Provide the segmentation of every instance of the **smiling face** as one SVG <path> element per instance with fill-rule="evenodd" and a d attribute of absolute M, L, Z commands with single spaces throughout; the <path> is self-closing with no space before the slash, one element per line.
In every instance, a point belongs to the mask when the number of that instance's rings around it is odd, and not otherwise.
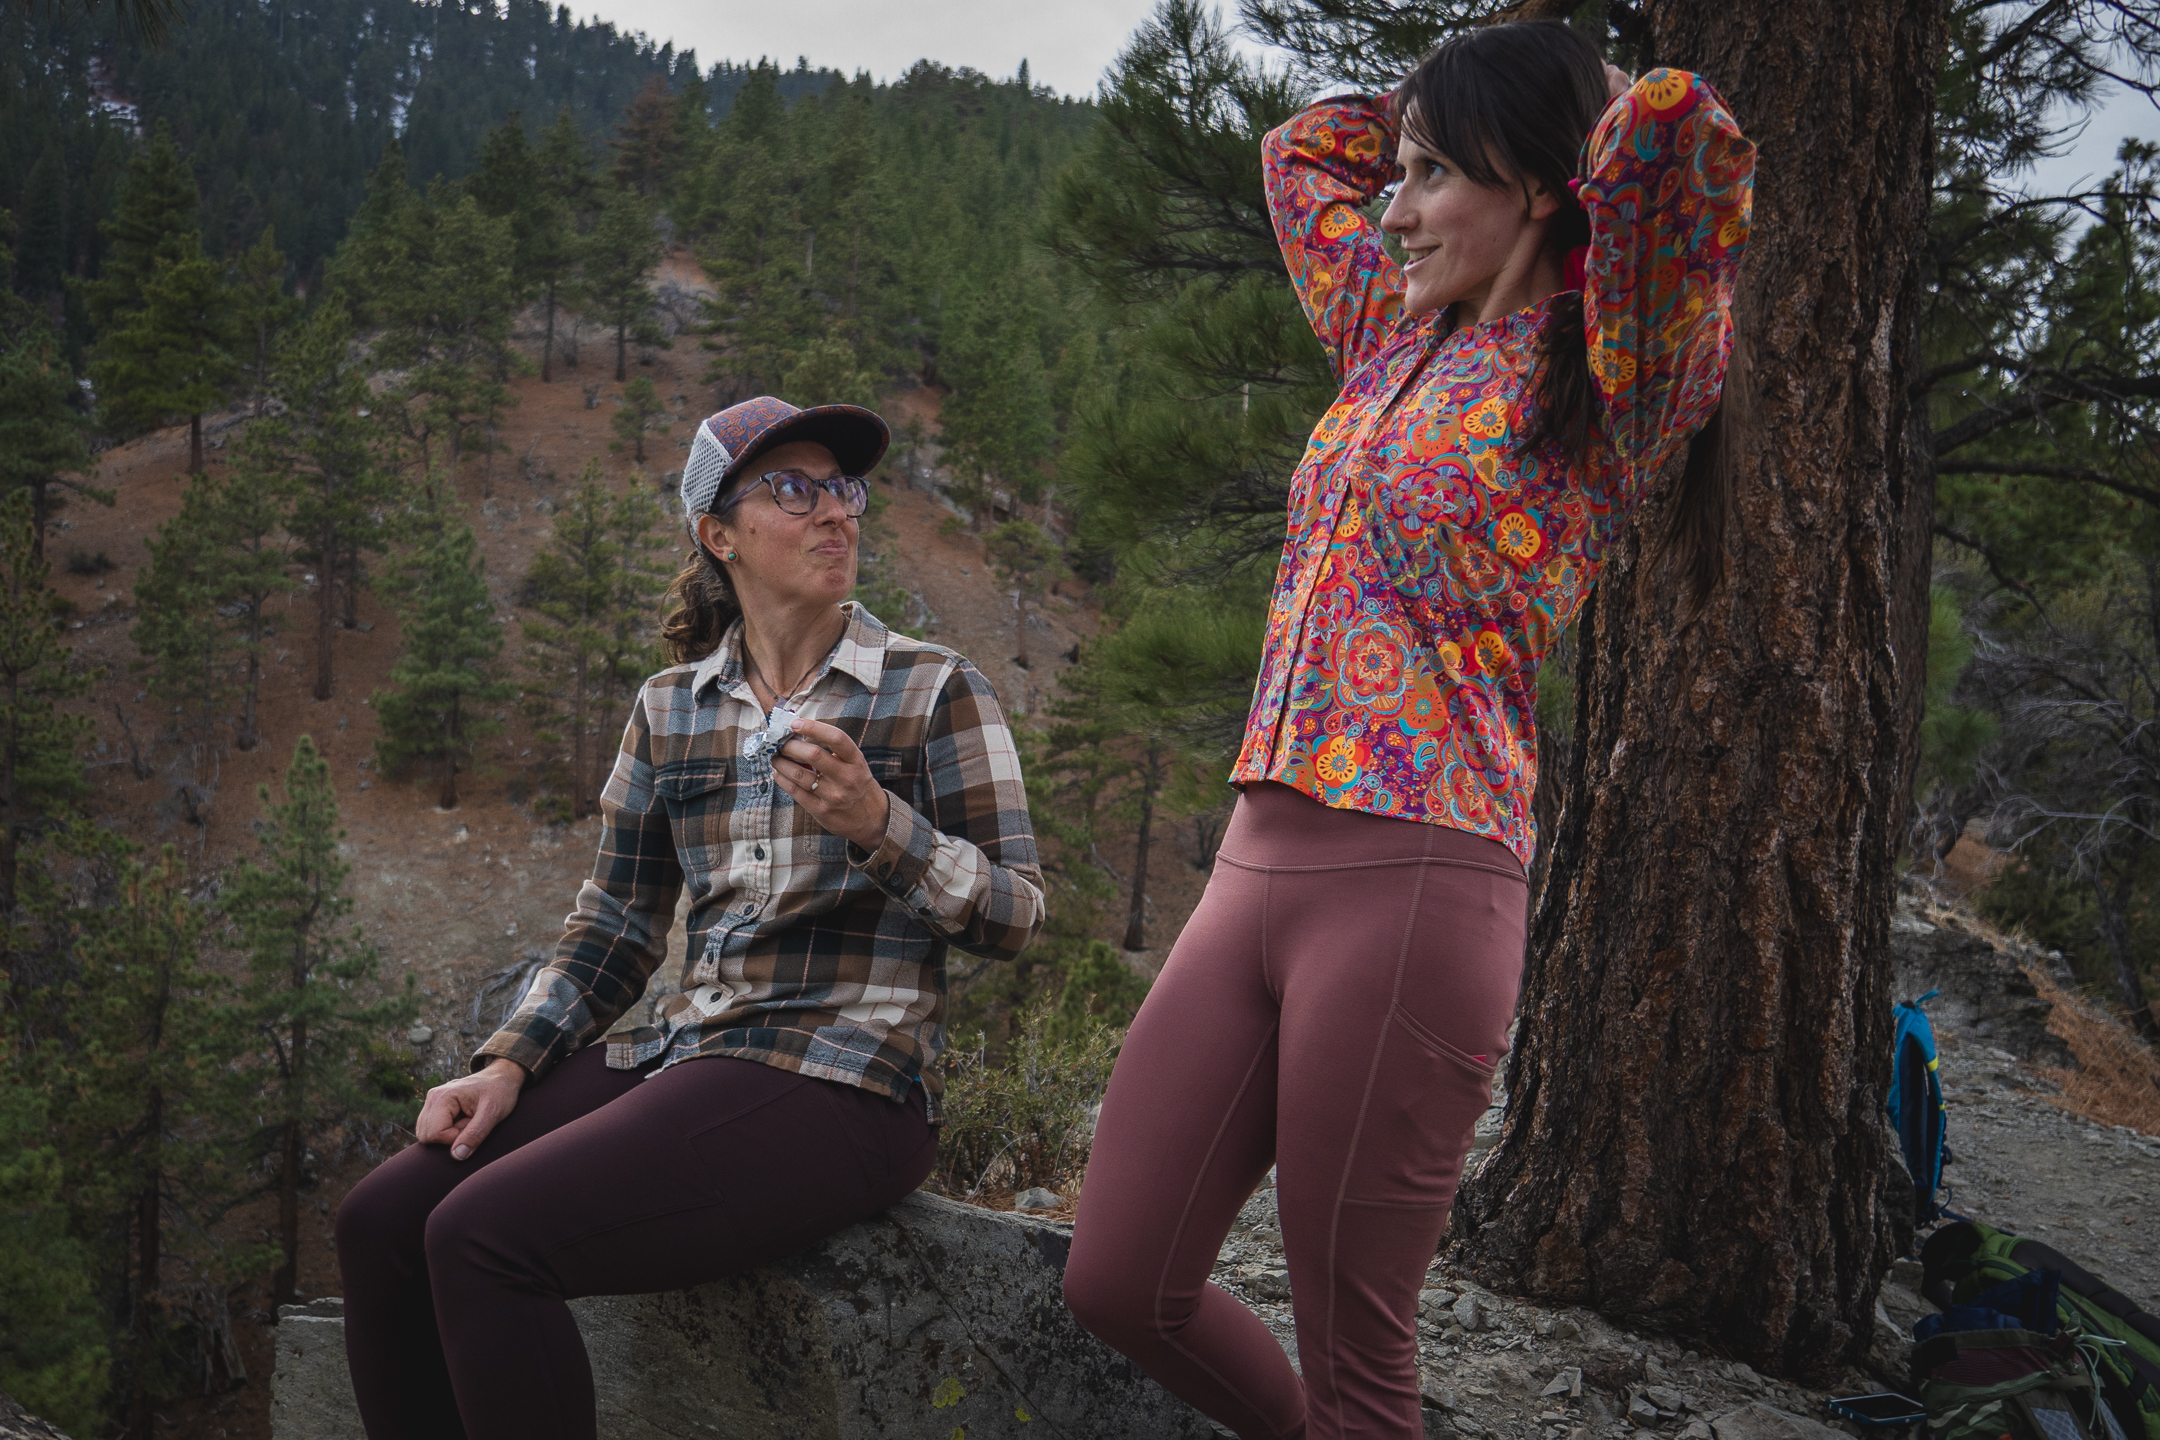
<path fill-rule="evenodd" d="M 1405 312 L 1416 316 L 1461 302 L 1470 321 L 1480 318 L 1497 289 L 1507 300 L 1533 301 L 1543 254 L 1550 222 L 1560 207 L 1556 198 L 1534 180 L 1527 189 L 1510 176 L 1499 186 L 1480 185 L 1466 176 L 1456 164 L 1412 138 L 1415 125 L 1405 125 L 1397 156 L 1405 175 L 1382 219 L 1382 227 L 1405 248 Z"/>
<path fill-rule="evenodd" d="M 777 505 L 770 487 L 753 477 L 788 469 L 816 480 L 837 477 L 844 473 L 830 450 L 820 443 L 804 441 L 784 443 L 754 457 L 730 489 L 742 496 L 721 515 L 704 515 L 698 521 L 699 541 L 717 557 L 735 551 L 735 560 L 723 562 L 746 612 L 789 610 L 822 604 L 836 605 L 851 593 L 856 579 L 859 520 L 847 516 L 839 500 L 821 487 L 814 511 L 802 516 L 788 514 Z"/>

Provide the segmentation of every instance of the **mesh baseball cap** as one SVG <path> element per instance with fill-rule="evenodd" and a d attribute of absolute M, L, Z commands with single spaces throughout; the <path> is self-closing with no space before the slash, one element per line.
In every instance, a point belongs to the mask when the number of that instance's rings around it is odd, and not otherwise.
<path fill-rule="evenodd" d="M 888 424 L 868 409 L 841 403 L 801 409 L 772 396 L 756 396 L 711 415 L 697 426 L 681 485 L 685 530 L 695 540 L 697 517 L 710 511 L 727 490 L 730 482 L 761 452 L 791 441 L 814 441 L 828 447 L 846 475 L 862 476 L 879 461 L 890 441 Z"/>

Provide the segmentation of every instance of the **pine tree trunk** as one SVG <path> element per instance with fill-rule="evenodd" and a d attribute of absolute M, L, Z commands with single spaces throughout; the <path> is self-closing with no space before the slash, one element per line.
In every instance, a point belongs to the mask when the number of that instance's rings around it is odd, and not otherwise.
<path fill-rule="evenodd" d="M 189 474 L 200 475 L 204 469 L 201 417 L 200 412 L 190 416 L 190 453 Z"/>
<path fill-rule="evenodd" d="M 153 1429 L 152 1397 L 149 1384 L 149 1361 L 156 1334 L 155 1298 L 160 1290 L 161 1250 L 161 1167 L 159 1137 L 162 1132 L 162 1092 L 154 1087 L 150 1093 L 145 1125 L 150 1138 L 150 1160 L 147 1180 L 137 1197 L 136 1220 L 138 1247 L 137 1278 L 133 1322 L 135 1348 L 126 1414 L 126 1440 L 151 1440 Z"/>
<path fill-rule="evenodd" d="M 626 344 L 627 322 L 619 323 L 616 328 L 616 361 L 614 378 L 617 383 L 623 383 L 626 377 Z"/>
<path fill-rule="evenodd" d="M 453 700 L 447 733 L 443 737 L 442 767 L 439 794 L 439 807 L 444 810 L 456 809 L 458 802 L 456 752 L 459 728 L 457 703 Z"/>
<path fill-rule="evenodd" d="M 544 307 L 545 315 L 545 337 L 543 351 L 541 380 L 545 383 L 551 383 L 553 378 L 555 339 L 556 301 L 555 288 L 551 283 L 547 289 Z"/>
<path fill-rule="evenodd" d="M 258 712 L 261 670 L 259 652 L 253 647 L 261 642 L 258 629 L 251 639 L 243 697 L 243 706 L 235 740 L 235 748 L 243 752 L 251 751 L 259 743 Z"/>
<path fill-rule="evenodd" d="M 46 534 L 50 512 L 49 483 L 32 482 L 29 487 L 31 491 L 33 511 L 32 556 L 34 564 L 42 564 L 44 560 L 43 544 Z"/>
<path fill-rule="evenodd" d="M 1933 86 L 1945 28 L 1940 0 L 1895 0 L 1856 9 L 1828 0 L 1736 7 L 1723 0 L 1663 0 L 1651 11 L 1653 59 L 1710 75 L 1760 148 L 1754 232 L 1736 315 L 1756 354 L 1757 422 L 1742 438 L 1729 576 L 1692 627 L 1677 622 L 1676 581 L 1640 559 L 1660 501 L 1617 544 L 1580 630 L 1575 731 L 1547 886 L 1536 902 L 1502 1139 L 1462 1190 L 1453 1259 L 1480 1283 L 1707 1340 L 1720 1352 L 1784 1373 L 1820 1373 L 1865 1354 L 1893 1233 L 1882 1189 L 1891 1142 L 1882 1118 L 1889 1057 L 1889 926 L 1924 684 L 1932 475 L 1923 414 L 1910 403 L 1931 173 Z"/>
<path fill-rule="evenodd" d="M 11 717 L 4 736 L 0 736 L 0 980 L 6 981 L 6 990 L 0 990 L 0 1000 L 13 1001 L 11 942 L 15 909 L 18 864 L 16 827 L 18 818 L 16 773 L 20 740 Z M 8 717 L 19 715 L 19 681 L 11 675 L 5 681 Z"/>
<path fill-rule="evenodd" d="M 313 698 L 319 701 L 329 700 L 333 693 L 333 651 L 335 620 L 334 592 L 339 550 L 334 526 L 324 525 L 317 548 L 318 584 L 317 666 Z"/>
<path fill-rule="evenodd" d="M 1134 866 L 1123 946 L 1128 951 L 1145 950 L 1144 928 L 1147 878 L 1154 802 L 1161 783 L 1161 750 L 1158 744 L 1150 742 L 1145 753 L 1139 798 L 1139 820 L 1136 837 Z"/>
<path fill-rule="evenodd" d="M 2131 903 L 2132 879 L 2140 867 L 2132 856 L 2111 886 L 2104 871 L 2095 875 L 2093 882 L 2098 920 L 2098 926 L 2109 949 L 2119 996 L 2132 1029 L 2149 1041 L 2160 1041 L 2160 1017 L 2156 1017 L 2145 991 L 2139 971 L 2139 958 L 2131 936 L 2128 912 Z"/>
<path fill-rule="evenodd" d="M 293 1304 L 297 1295 L 297 1256 L 299 1245 L 299 1194 L 304 1156 L 303 1129 L 298 1117 L 289 1116 L 282 1127 L 279 1187 L 279 1240 L 282 1258 L 272 1280 L 273 1304 Z M 296 1072 L 289 1084 L 289 1095 L 302 1095 L 298 1070 L 300 1051 L 305 1044 L 306 1026 L 305 1021 L 295 1020 L 293 1026 Z"/>
<path fill-rule="evenodd" d="M 1023 671 L 1031 668 L 1027 652 L 1026 628 L 1027 612 L 1025 597 L 1025 586 L 1024 582 L 1016 586 L 1015 594 L 1017 650 L 1014 663 Z"/>

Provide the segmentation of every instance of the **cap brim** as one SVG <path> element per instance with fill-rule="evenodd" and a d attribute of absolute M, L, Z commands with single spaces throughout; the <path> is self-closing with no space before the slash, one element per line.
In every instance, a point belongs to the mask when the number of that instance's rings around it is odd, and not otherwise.
<path fill-rule="evenodd" d="M 811 441 L 827 446 L 845 474 L 863 477 L 882 457 L 890 442 L 890 428 L 880 416 L 864 408 L 840 403 L 806 408 L 777 422 L 754 435 L 724 473 L 715 492 L 715 504 L 729 494 L 730 487 L 759 455 L 788 442 Z"/>

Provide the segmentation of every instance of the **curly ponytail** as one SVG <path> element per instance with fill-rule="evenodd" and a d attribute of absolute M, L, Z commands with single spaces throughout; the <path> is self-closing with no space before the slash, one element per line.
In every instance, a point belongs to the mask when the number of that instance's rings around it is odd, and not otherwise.
<path fill-rule="evenodd" d="M 666 593 L 673 605 L 662 622 L 662 640 L 674 665 L 702 660 L 716 649 L 730 626 L 741 613 L 740 603 L 726 570 L 704 545 L 697 544 L 693 556 L 672 580 Z"/>

